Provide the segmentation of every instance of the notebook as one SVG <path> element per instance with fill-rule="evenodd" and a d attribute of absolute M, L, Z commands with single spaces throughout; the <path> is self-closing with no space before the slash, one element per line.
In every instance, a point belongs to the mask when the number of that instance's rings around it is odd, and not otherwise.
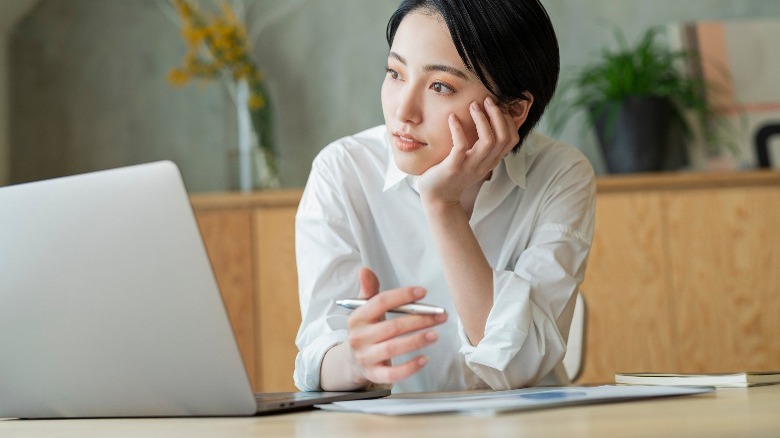
<path fill-rule="evenodd" d="M 0 417 L 33 418 L 92 417 L 241 416 L 295 409 L 333 401 L 384 396 L 388 391 L 333 393 L 286 393 L 255 397 L 241 358 L 179 170 L 171 161 L 153 163 L 0 188 Z"/>
<path fill-rule="evenodd" d="M 780 383 L 780 371 L 768 371 L 765 372 L 708 373 L 701 374 L 687 373 L 615 373 L 615 380 L 617 384 L 636 385 L 655 385 L 710 386 L 726 388 L 731 387 L 747 387 Z"/>

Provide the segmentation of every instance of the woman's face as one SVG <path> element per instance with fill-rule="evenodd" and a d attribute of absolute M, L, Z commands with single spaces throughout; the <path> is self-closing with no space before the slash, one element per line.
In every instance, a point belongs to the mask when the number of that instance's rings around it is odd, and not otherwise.
<path fill-rule="evenodd" d="M 385 121 L 396 164 L 405 173 L 419 175 L 440 162 L 448 155 L 453 145 L 447 117 L 454 113 L 462 125 L 470 146 L 478 140 L 475 125 L 468 108 L 471 102 L 476 101 L 482 108 L 486 97 L 491 94 L 475 75 L 467 69 L 460 57 L 443 20 L 438 14 L 418 10 L 407 15 L 399 25 L 388 57 L 388 71 L 382 87 L 381 98 Z"/>

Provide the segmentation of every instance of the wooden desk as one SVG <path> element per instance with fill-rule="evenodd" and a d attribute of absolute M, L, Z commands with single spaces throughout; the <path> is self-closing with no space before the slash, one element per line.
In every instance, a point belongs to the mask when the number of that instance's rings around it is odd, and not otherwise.
<path fill-rule="evenodd" d="M 595 405 L 512 413 L 489 417 L 448 414 L 405 417 L 387 417 L 361 414 L 326 412 L 317 410 L 271 416 L 247 418 L 129 419 L 91 420 L 16 420 L 0 421 L 0 437 L 146 437 L 274 437 L 295 436 L 300 438 L 309 437 L 459 437 L 477 438 L 486 436 L 603 437 L 647 436 L 670 437 L 711 437 L 715 436 L 780 437 L 780 385 L 746 389 L 722 389 L 713 394 L 612 404 Z"/>

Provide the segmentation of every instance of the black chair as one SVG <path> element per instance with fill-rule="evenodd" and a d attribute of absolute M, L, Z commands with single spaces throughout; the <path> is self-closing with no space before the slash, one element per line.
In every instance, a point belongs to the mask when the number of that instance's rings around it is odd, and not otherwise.
<path fill-rule="evenodd" d="M 772 166 L 769 155 L 768 146 L 770 137 L 780 134 L 780 123 L 769 123 L 758 129 L 755 138 L 755 145 L 759 168 L 768 168 Z"/>

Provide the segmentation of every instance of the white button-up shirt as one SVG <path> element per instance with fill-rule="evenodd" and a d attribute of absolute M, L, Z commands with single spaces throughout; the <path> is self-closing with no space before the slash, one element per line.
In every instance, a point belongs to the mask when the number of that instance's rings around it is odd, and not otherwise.
<path fill-rule="evenodd" d="M 518 154 L 510 153 L 494 170 L 477 195 L 470 224 L 493 271 L 494 304 L 485 324 L 484 338 L 476 345 L 470 345 L 451 298 L 419 196 L 416 177 L 405 174 L 395 165 L 384 125 L 330 143 L 315 159 L 296 217 L 296 249 L 302 323 L 295 341 L 298 347 L 294 379 L 300 390 L 320 390 L 320 367 L 326 351 L 347 339 L 348 311 L 335 306 L 335 300 L 356 297 L 359 289 L 358 272 L 365 265 L 378 275 L 381 290 L 418 285 L 428 290 L 424 302 L 444 307 L 451 317 L 437 328 L 439 341 L 411 354 L 393 359 L 394 364 L 402 363 L 421 353 L 430 360 L 420 372 L 394 385 L 393 392 L 459 390 L 477 388 L 507 389 L 535 385 L 548 375 L 544 382 L 558 382 L 578 286 L 582 282 L 592 238 L 595 202 L 595 177 L 589 161 L 576 149 L 534 132 L 527 138 Z"/>

